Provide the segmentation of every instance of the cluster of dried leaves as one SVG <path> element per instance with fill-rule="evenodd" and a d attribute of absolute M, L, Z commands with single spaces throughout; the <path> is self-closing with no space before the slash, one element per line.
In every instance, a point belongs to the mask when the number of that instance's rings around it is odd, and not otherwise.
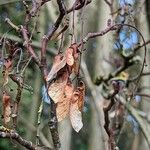
<path fill-rule="evenodd" d="M 59 122 L 61 121 L 68 116 L 69 116 L 72 126 L 76 132 L 79 132 L 83 125 L 82 120 L 82 116 L 81 112 L 83 108 L 84 103 L 85 87 L 84 82 L 80 79 L 77 78 L 77 82 L 73 84 L 71 80 L 71 75 L 78 76 L 79 72 L 79 57 L 80 57 L 78 48 L 77 44 L 73 44 L 68 48 L 67 48 L 64 54 L 59 53 L 59 54 L 55 56 L 53 64 L 51 70 L 46 78 L 47 82 L 49 82 L 48 93 L 51 98 L 56 104 L 56 112 L 57 118 Z M 10 120 L 11 110 L 11 106 L 10 97 L 6 91 L 5 89 L 3 92 L 3 111 L 4 123 L 6 124 L 11 121 Z M 5 87 L 8 82 L 9 74 L 11 72 L 12 68 L 12 62 L 9 58 L 4 61 L 3 68 L 3 74 L 4 80 L 3 87 Z"/>
<path fill-rule="evenodd" d="M 60 54 L 59 54 L 55 56 L 53 65 L 46 79 L 49 83 L 48 92 L 49 95 L 56 104 L 56 112 L 57 118 L 59 122 L 61 121 L 69 115 L 72 126 L 76 132 L 79 132 L 83 125 L 82 120 L 82 116 L 81 112 L 83 108 L 84 103 L 85 87 L 84 83 L 82 80 L 78 80 L 76 86 L 74 86 L 70 78 L 72 74 L 78 75 L 79 65 L 79 52 L 77 44 L 73 44 L 67 49 L 66 50 L 64 55 Z"/>

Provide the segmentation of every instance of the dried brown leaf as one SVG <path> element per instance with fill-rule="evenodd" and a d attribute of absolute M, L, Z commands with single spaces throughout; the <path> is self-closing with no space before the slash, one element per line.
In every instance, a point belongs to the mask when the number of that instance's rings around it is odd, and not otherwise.
<path fill-rule="evenodd" d="M 66 58 L 66 62 L 69 66 L 73 66 L 74 63 L 73 50 L 72 48 L 68 48 L 65 53 Z"/>
<path fill-rule="evenodd" d="M 66 58 L 60 54 L 59 54 L 55 56 L 53 65 L 46 79 L 46 81 L 49 81 L 53 79 L 57 72 L 63 68 L 66 64 Z"/>
<path fill-rule="evenodd" d="M 10 102 L 10 96 L 5 93 L 3 95 L 3 111 L 4 123 L 7 124 L 10 120 L 11 111 Z"/>
<path fill-rule="evenodd" d="M 69 76 L 67 71 L 64 67 L 64 69 L 60 71 L 57 78 L 55 82 L 51 83 L 51 84 L 48 89 L 48 93 L 49 95 L 55 103 L 57 103 L 61 101 L 62 101 L 62 97 L 64 96 L 65 89 L 68 79 Z"/>
<path fill-rule="evenodd" d="M 57 105 L 56 110 L 58 122 L 62 121 L 66 116 L 67 118 L 68 113 L 69 115 L 70 106 L 70 102 L 72 97 L 73 91 L 73 85 L 71 83 L 67 83 L 66 88 L 65 86 L 64 96 L 62 98 L 61 102 L 58 102 Z"/>
<path fill-rule="evenodd" d="M 83 126 L 82 120 L 82 116 L 81 112 L 83 108 L 84 104 L 85 89 L 85 85 L 83 81 L 80 80 L 78 84 L 78 86 L 74 92 L 73 93 L 70 106 L 70 116 L 71 124 L 73 128 L 76 132 L 79 132 L 80 130 Z"/>
<path fill-rule="evenodd" d="M 5 69 L 9 70 L 12 66 L 12 61 L 10 59 L 6 59 L 4 63 L 4 65 Z"/>
<path fill-rule="evenodd" d="M 70 48 L 71 50 L 72 48 L 73 52 L 74 63 L 72 67 L 72 71 L 77 75 L 79 71 L 79 64 L 80 66 L 79 58 L 79 54 L 78 45 L 75 43 L 71 45 Z"/>
<path fill-rule="evenodd" d="M 79 63 L 76 59 L 72 67 L 72 72 L 76 73 L 74 74 L 77 75 L 78 75 L 79 71 Z"/>
<path fill-rule="evenodd" d="M 79 81 L 79 84 L 77 88 L 79 94 L 78 103 L 79 110 L 82 111 L 84 104 L 85 90 L 85 85 L 83 81 Z"/>
<path fill-rule="evenodd" d="M 70 48 L 73 49 L 73 56 L 76 61 L 79 57 L 79 54 L 78 45 L 75 43 L 71 45 Z"/>
<path fill-rule="evenodd" d="M 10 59 L 6 59 L 4 63 L 4 69 L 3 73 L 4 81 L 3 86 L 5 86 L 8 82 L 8 78 L 10 70 L 11 72 L 12 66 L 12 61 Z"/>
<path fill-rule="evenodd" d="M 74 92 L 72 98 L 70 108 L 70 118 L 71 124 L 73 128 L 76 132 L 79 132 L 80 130 L 83 126 L 82 119 L 82 115 L 80 111 L 79 112 L 78 103 L 79 96 L 78 92 Z"/>

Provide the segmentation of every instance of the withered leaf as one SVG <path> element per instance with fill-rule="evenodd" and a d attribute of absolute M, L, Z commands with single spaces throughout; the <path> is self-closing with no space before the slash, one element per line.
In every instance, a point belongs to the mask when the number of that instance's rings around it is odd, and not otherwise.
<path fill-rule="evenodd" d="M 72 67 L 72 71 L 76 74 L 74 75 L 78 75 L 79 71 L 79 63 L 76 59 L 75 62 Z"/>
<path fill-rule="evenodd" d="M 70 48 L 71 50 L 72 48 L 73 52 L 74 63 L 72 67 L 72 71 L 77 75 L 79 71 L 79 63 L 80 65 L 79 58 L 79 54 L 78 45 L 75 43 L 71 45 Z"/>
<path fill-rule="evenodd" d="M 52 80 L 58 71 L 63 68 L 66 64 L 66 58 L 60 54 L 59 54 L 55 56 L 54 61 L 54 62 L 50 71 L 46 79 L 46 81 L 48 81 Z"/>
<path fill-rule="evenodd" d="M 80 130 L 83 126 L 82 120 L 82 116 L 81 112 L 83 108 L 84 104 L 85 89 L 85 85 L 83 81 L 80 80 L 76 89 L 73 93 L 70 106 L 70 116 L 71 124 L 75 131 L 77 132 L 81 131 Z"/>
<path fill-rule="evenodd" d="M 3 86 L 5 86 L 8 82 L 8 78 L 10 70 L 11 72 L 12 65 L 12 61 L 10 59 L 6 59 L 4 63 L 4 69 L 3 73 L 4 81 Z"/>
<path fill-rule="evenodd" d="M 78 105 L 78 101 L 79 95 L 75 92 L 74 91 L 72 98 L 70 108 L 70 118 L 71 124 L 73 128 L 76 132 L 79 132 L 80 130 L 83 126 L 82 119 L 82 115 L 80 111 L 79 110 Z"/>
<path fill-rule="evenodd" d="M 68 48 L 65 53 L 66 59 L 66 63 L 70 66 L 72 66 L 74 63 L 73 50 L 72 48 Z"/>
<path fill-rule="evenodd" d="M 79 56 L 79 54 L 78 45 L 75 43 L 71 45 L 70 48 L 73 49 L 73 56 L 75 60 L 77 60 Z"/>
<path fill-rule="evenodd" d="M 82 120 L 82 116 L 81 111 L 83 107 L 84 103 L 85 87 L 84 83 L 83 81 L 79 81 L 78 86 L 75 91 L 72 84 L 72 83 L 68 81 L 67 84 L 64 89 L 65 89 L 63 94 L 62 97 L 58 97 L 62 100 L 59 100 L 57 103 L 56 112 L 58 121 L 62 121 L 63 119 L 69 115 L 72 127 L 73 127 L 76 132 L 79 132 L 83 125 Z"/>
<path fill-rule="evenodd" d="M 79 83 L 79 84 L 77 88 L 79 94 L 78 103 L 79 110 L 82 111 L 84 104 L 85 90 L 85 86 L 84 82 L 80 80 Z"/>
<path fill-rule="evenodd" d="M 58 122 L 62 121 L 69 113 L 70 107 L 70 101 L 72 97 L 73 91 L 73 85 L 71 83 L 67 83 L 67 84 L 65 88 L 64 94 L 61 101 L 57 103 L 56 111 L 57 115 Z"/>
<path fill-rule="evenodd" d="M 55 103 L 59 103 L 58 102 L 62 101 L 62 97 L 64 96 L 65 88 L 68 80 L 68 76 L 69 76 L 67 71 L 64 67 L 64 69 L 60 71 L 58 76 L 56 80 L 54 81 L 56 82 L 51 83 L 51 84 L 48 89 L 48 93 L 49 95 Z"/>
<path fill-rule="evenodd" d="M 11 111 L 10 102 L 10 96 L 5 93 L 3 95 L 3 111 L 4 123 L 7 124 L 10 120 Z"/>
<path fill-rule="evenodd" d="M 4 63 L 5 70 L 6 68 L 7 70 L 11 68 L 12 66 L 12 61 L 10 59 L 6 59 Z"/>

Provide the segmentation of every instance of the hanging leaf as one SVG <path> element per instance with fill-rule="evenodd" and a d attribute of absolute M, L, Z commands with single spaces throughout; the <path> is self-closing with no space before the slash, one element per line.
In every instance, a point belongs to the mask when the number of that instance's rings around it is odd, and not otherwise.
<path fill-rule="evenodd" d="M 79 71 L 79 64 L 80 66 L 79 57 L 79 53 L 78 46 L 75 42 L 74 44 L 72 44 L 70 48 L 73 50 L 74 63 L 72 67 L 72 71 L 77 75 Z"/>
<path fill-rule="evenodd" d="M 10 59 L 6 59 L 4 62 L 4 69 L 3 73 L 4 81 L 3 86 L 5 86 L 8 82 L 8 78 L 10 70 L 11 72 L 12 66 L 12 61 Z"/>
<path fill-rule="evenodd" d="M 78 75 L 79 71 L 79 63 L 76 59 L 75 62 L 72 67 L 72 72 L 76 73 L 74 74 L 77 75 Z"/>
<path fill-rule="evenodd" d="M 65 51 L 65 55 L 63 56 L 60 54 L 56 56 L 55 57 L 53 65 L 51 70 L 47 77 L 46 81 L 51 81 L 53 80 L 55 76 L 55 80 L 52 84 L 51 82 L 50 85 L 48 89 L 48 94 L 57 105 L 56 106 L 56 113 L 58 121 L 58 122 L 62 121 L 65 117 L 69 116 L 72 126 L 76 132 L 79 132 L 83 125 L 82 121 L 82 117 L 81 110 L 83 109 L 84 103 L 85 90 L 85 86 L 83 81 L 79 81 L 77 88 L 74 90 L 72 83 L 68 80 L 73 71 L 76 75 L 77 74 L 79 69 L 79 53 L 78 46 L 75 42 Z"/>
<path fill-rule="evenodd" d="M 73 56 L 75 60 L 77 60 L 79 56 L 79 54 L 78 45 L 75 43 L 71 45 L 70 48 L 73 49 Z"/>
<path fill-rule="evenodd" d="M 70 106 L 70 102 L 72 97 L 73 91 L 73 87 L 72 83 L 70 83 L 68 82 L 65 88 L 64 94 L 62 98 L 61 97 L 62 100 L 61 101 L 57 103 L 56 111 L 58 122 L 62 121 L 66 116 L 67 118 L 68 113 L 69 115 Z"/>
<path fill-rule="evenodd" d="M 75 91 L 72 84 L 72 83 L 68 81 L 68 82 L 64 89 L 63 94 L 62 92 L 58 99 L 60 99 L 57 103 L 56 111 L 58 122 L 62 121 L 63 119 L 69 115 L 72 126 L 76 132 L 79 132 L 83 125 L 82 121 L 82 117 L 81 110 L 83 109 L 84 101 L 85 90 L 85 86 L 83 81 L 80 81 L 78 86 Z"/>
<path fill-rule="evenodd" d="M 51 81 L 56 75 L 56 73 L 66 65 L 66 58 L 60 54 L 59 54 L 55 56 L 54 62 L 50 71 L 46 79 L 46 81 Z"/>
<path fill-rule="evenodd" d="M 72 48 L 68 48 L 65 53 L 66 58 L 66 62 L 69 66 L 73 66 L 74 63 L 73 50 Z"/>
<path fill-rule="evenodd" d="M 3 111 L 4 123 L 7 124 L 10 120 L 11 111 L 10 102 L 10 96 L 5 93 L 3 95 Z"/>
<path fill-rule="evenodd" d="M 79 110 L 82 111 L 84 104 L 85 90 L 85 85 L 83 81 L 80 81 L 78 86 L 77 89 L 79 94 L 78 103 Z"/>
<path fill-rule="evenodd" d="M 72 98 L 70 108 L 70 118 L 71 124 L 73 128 L 76 132 L 79 132 L 80 130 L 83 126 L 82 119 L 82 115 L 80 111 L 79 112 L 78 101 L 79 97 L 79 93 L 76 92 L 78 91 L 74 92 Z"/>
<path fill-rule="evenodd" d="M 55 103 L 62 101 L 62 97 L 64 96 L 65 89 L 68 79 L 69 76 L 67 71 L 65 67 L 64 69 L 60 71 L 58 75 L 56 80 L 49 86 L 48 91 L 49 96 L 50 96 Z"/>
<path fill-rule="evenodd" d="M 4 63 L 4 65 L 5 69 L 9 70 L 10 69 L 12 65 L 12 61 L 10 59 L 6 59 Z"/>

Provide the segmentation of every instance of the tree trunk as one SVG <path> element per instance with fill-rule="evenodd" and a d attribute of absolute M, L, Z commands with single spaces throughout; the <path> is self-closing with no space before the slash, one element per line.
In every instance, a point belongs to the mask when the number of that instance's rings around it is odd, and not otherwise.
<path fill-rule="evenodd" d="M 150 11 L 146 12 L 146 7 L 149 7 L 149 5 L 147 6 L 146 2 L 145 2 L 142 8 L 141 8 L 139 17 L 137 18 L 138 26 L 145 40 L 146 41 L 150 39 L 149 24 L 148 25 L 149 18 L 146 17 L 146 13 L 150 13 L 148 12 Z M 149 89 L 150 84 L 150 80 L 149 76 L 146 76 L 142 78 L 141 82 L 141 86 L 144 87 L 149 87 L 145 89 L 142 89 L 141 93 L 148 93 L 146 94 L 150 93 L 150 87 Z M 144 97 L 142 97 L 142 107 L 141 109 L 149 115 L 150 114 L 149 105 L 149 99 Z M 141 144 L 139 146 L 139 150 L 148 150 L 149 148 L 144 136 L 143 137 L 143 133 L 140 141 Z M 148 72 L 150 69 L 150 52 L 148 49 L 146 57 L 146 66 L 144 68 L 144 72 Z M 143 48 L 139 51 L 141 51 L 142 60 L 143 60 L 144 50 L 144 48 Z M 149 45 L 147 45 L 147 48 L 149 48 Z"/>
<path fill-rule="evenodd" d="M 87 47 L 88 47 L 88 52 L 86 58 L 87 65 L 92 78 L 93 80 L 96 76 L 101 75 L 107 75 L 111 72 L 111 68 L 110 65 L 103 59 L 109 59 L 109 52 L 111 51 L 112 47 L 112 38 L 111 33 L 108 33 L 108 34 L 102 37 L 100 37 L 97 39 L 92 39 L 89 43 Z M 93 1 L 93 6 L 91 3 L 91 10 L 90 8 L 91 15 L 87 17 L 89 18 L 88 23 L 90 28 L 87 28 L 87 32 L 97 32 L 103 30 L 107 27 L 107 20 L 112 17 L 110 15 L 110 10 L 107 4 L 103 1 L 98 0 L 94 3 Z M 100 126 L 98 120 L 98 116 L 95 107 L 94 108 L 92 101 L 91 103 L 91 110 L 92 108 L 91 117 L 91 127 L 89 143 L 89 150 L 93 150 L 108 149 L 108 147 L 104 147 L 107 145 L 103 145 L 103 140 L 102 134 L 106 134 L 106 132 L 100 128 Z M 103 100 L 104 99 L 99 99 L 99 103 L 101 103 Z M 104 140 L 108 141 L 108 138 Z M 100 88 L 97 89 L 100 91 Z M 93 29 L 92 31 L 90 30 Z"/>

